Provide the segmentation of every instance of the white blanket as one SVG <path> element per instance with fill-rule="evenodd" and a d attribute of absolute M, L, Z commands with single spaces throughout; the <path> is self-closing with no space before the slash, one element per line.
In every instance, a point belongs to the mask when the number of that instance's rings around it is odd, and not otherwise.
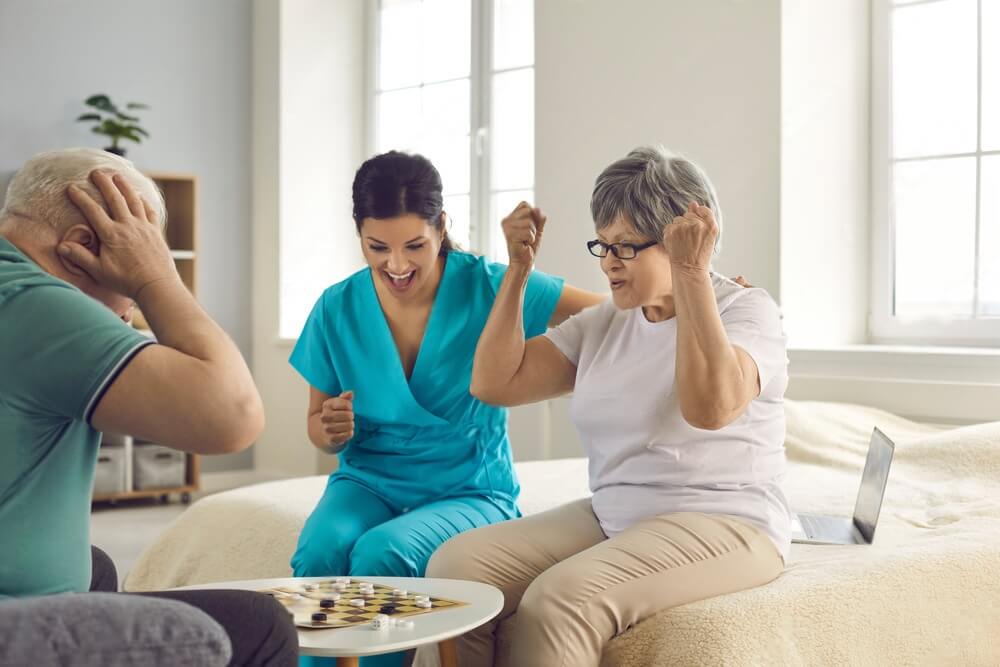
<path fill-rule="evenodd" d="M 312 476 L 252 485 L 208 496 L 197 501 L 171 523 L 159 538 L 143 552 L 126 578 L 124 586 L 127 591 L 149 591 L 210 582 L 293 576 L 289 562 L 304 523 L 325 490 L 327 476 Z M 588 495 L 586 460 L 582 459 L 517 463 L 518 475 L 524 490 L 519 504 L 524 514 L 534 513 Z"/>
<path fill-rule="evenodd" d="M 602 665 L 694 665 L 929 664 L 1000 665 L 1000 469 L 1000 422 L 946 430 L 916 424 L 875 409 L 840 404 L 787 402 L 789 466 L 785 487 L 794 509 L 850 515 L 870 434 L 876 424 L 898 445 L 873 547 L 794 546 L 786 571 L 768 586 L 665 610 L 614 639 L 608 646 Z M 180 516 L 140 558 L 126 580 L 126 590 L 151 590 L 198 583 L 291 575 L 288 562 L 301 526 L 323 491 L 325 477 L 309 477 L 242 488 L 201 499 Z M 586 495 L 586 465 L 583 459 L 518 463 L 524 513 L 532 513 Z M 501 630 L 500 657 L 503 664 L 510 623 Z"/>

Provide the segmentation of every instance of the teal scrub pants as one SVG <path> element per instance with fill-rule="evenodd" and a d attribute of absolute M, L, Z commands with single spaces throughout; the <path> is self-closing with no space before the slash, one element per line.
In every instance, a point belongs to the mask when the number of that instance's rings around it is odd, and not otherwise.
<path fill-rule="evenodd" d="M 325 493 L 303 528 L 291 565 L 296 577 L 329 576 L 384 576 L 423 577 L 428 560 L 437 547 L 460 532 L 517 517 L 517 510 L 483 497 L 464 497 L 444 499 L 405 511 L 395 510 L 378 495 L 357 482 L 344 477 L 331 476 Z M 361 659 L 362 667 L 398 667 L 402 664 L 403 652 Z M 300 666 L 333 665 L 335 660 L 302 657 Z"/>

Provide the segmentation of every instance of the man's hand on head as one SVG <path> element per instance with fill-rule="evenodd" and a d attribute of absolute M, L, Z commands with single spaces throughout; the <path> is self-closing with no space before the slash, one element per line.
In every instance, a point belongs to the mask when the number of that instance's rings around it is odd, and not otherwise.
<path fill-rule="evenodd" d="M 169 249 L 162 235 L 155 212 L 150 204 L 140 197 L 123 176 L 96 169 L 91 174 L 91 179 L 100 192 L 108 206 L 108 212 L 84 190 L 74 185 L 68 186 L 67 195 L 84 216 L 98 238 L 96 251 L 76 242 L 62 241 L 57 248 L 59 254 L 88 274 L 97 284 L 134 299 L 138 297 L 143 288 L 155 282 L 166 280 L 179 280 Z"/>

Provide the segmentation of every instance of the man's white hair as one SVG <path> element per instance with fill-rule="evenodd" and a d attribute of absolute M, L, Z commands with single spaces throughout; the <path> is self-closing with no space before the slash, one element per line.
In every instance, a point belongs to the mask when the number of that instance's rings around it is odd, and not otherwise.
<path fill-rule="evenodd" d="M 28 160 L 12 179 L 8 187 L 3 207 L 0 211 L 0 226 L 15 218 L 48 226 L 58 232 L 85 221 L 81 213 L 67 196 L 66 189 L 71 184 L 75 184 L 87 192 L 108 211 L 107 206 L 99 191 L 89 178 L 91 171 L 98 168 L 121 174 L 140 196 L 148 202 L 157 215 L 158 222 L 162 227 L 166 222 L 166 213 L 163 195 L 153 181 L 142 173 L 128 160 L 103 150 L 88 148 L 75 148 L 40 153 Z"/>

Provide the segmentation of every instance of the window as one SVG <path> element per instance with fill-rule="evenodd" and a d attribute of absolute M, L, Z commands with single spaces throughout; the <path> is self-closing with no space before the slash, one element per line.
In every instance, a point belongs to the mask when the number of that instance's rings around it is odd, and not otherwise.
<path fill-rule="evenodd" d="M 440 170 L 444 186 L 445 208 L 451 220 L 450 235 L 460 246 L 506 262 L 506 249 L 499 222 L 522 199 L 533 201 L 534 177 L 534 97 L 533 0 L 379 0 L 375 21 L 371 153 L 394 149 L 422 153 Z"/>
<path fill-rule="evenodd" d="M 873 215 L 874 225 L 872 334 L 877 341 L 1000 345 L 1000 0 L 879 0 L 873 22 Z"/>

